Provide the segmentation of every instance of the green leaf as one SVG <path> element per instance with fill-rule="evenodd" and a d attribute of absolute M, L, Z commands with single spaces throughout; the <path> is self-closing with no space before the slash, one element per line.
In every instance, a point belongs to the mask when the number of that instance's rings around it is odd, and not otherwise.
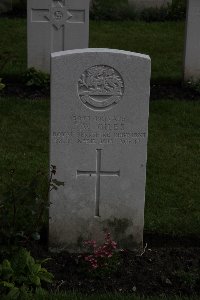
<path fill-rule="evenodd" d="M 26 275 L 22 275 L 16 274 L 18 275 L 14 278 L 13 279 L 14 282 L 17 283 L 17 286 L 23 284 L 21 283 L 26 283 L 28 279 Z"/>
<path fill-rule="evenodd" d="M 51 258 L 46 258 L 46 259 L 38 261 L 37 262 L 41 264 L 43 264 L 53 259 Z"/>
<path fill-rule="evenodd" d="M 8 260 L 4 260 L 1 266 L 2 267 L 1 271 L 3 279 L 7 280 L 11 278 L 14 272 L 11 266 L 11 264 Z"/>
<path fill-rule="evenodd" d="M 12 283 L 10 283 L 6 281 L 0 281 L 0 285 L 1 285 L 8 288 L 13 288 L 16 286 Z"/>
<path fill-rule="evenodd" d="M 34 284 L 36 286 L 40 286 L 41 285 L 40 278 L 40 277 L 35 275 L 32 275 L 28 276 L 28 277 L 32 284 Z"/>
<path fill-rule="evenodd" d="M 36 276 L 38 273 L 41 269 L 41 265 L 40 264 L 36 264 L 32 266 L 32 267 L 33 272 Z"/>
<path fill-rule="evenodd" d="M 20 296 L 19 300 L 29 300 L 33 299 L 32 294 L 33 296 L 32 292 L 32 288 L 30 288 L 27 286 L 23 284 L 20 288 Z"/>
<path fill-rule="evenodd" d="M 8 260 L 4 260 L 2 264 L 2 267 L 3 271 L 6 270 L 10 270 L 11 269 L 12 271 L 11 264 Z"/>
<path fill-rule="evenodd" d="M 20 297 L 20 292 L 19 288 L 15 287 L 14 288 L 13 287 L 7 295 L 7 298 L 10 299 L 15 300 L 13 299 L 18 299 L 19 295 Z"/>
<path fill-rule="evenodd" d="M 40 272 L 39 271 L 38 275 L 42 281 L 44 281 L 48 283 L 52 283 L 53 282 L 53 278 L 54 278 L 53 274 L 47 271 L 46 269 L 42 268 Z"/>
<path fill-rule="evenodd" d="M 12 265 L 14 270 L 16 274 L 16 275 L 21 274 L 24 272 L 27 265 L 28 257 L 29 259 L 30 254 L 26 249 L 22 248 L 23 249 L 20 249 L 18 253 L 13 257 L 12 261 Z"/>
<path fill-rule="evenodd" d="M 34 273 L 34 269 L 33 268 L 35 264 L 35 260 L 34 259 L 30 254 L 29 252 L 29 256 L 27 258 L 27 265 L 29 270 L 31 274 Z"/>
<path fill-rule="evenodd" d="M 0 91 L 5 88 L 5 84 L 2 83 L 2 78 L 0 78 Z"/>

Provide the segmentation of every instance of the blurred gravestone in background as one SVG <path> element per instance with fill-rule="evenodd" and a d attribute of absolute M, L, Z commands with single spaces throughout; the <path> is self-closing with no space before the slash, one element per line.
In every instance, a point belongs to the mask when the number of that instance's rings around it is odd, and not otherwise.
<path fill-rule="evenodd" d="M 129 8 L 128 0 L 90 0 L 90 16 L 92 19 L 101 20 L 111 20 L 124 19 L 126 18 L 128 14 Z"/>
<path fill-rule="evenodd" d="M 176 21 L 185 19 L 186 11 L 186 0 L 90 0 L 90 19 L 99 20 L 143 20 L 149 22 L 154 21 L 167 21 L 171 20 Z"/>
<path fill-rule="evenodd" d="M 131 7 L 137 10 L 141 10 L 147 8 L 151 8 L 155 7 L 153 8 L 167 7 L 167 5 L 172 3 L 172 0 L 128 0 Z"/>
<path fill-rule="evenodd" d="M 199 81 L 200 79 L 200 37 L 199 33 L 200 25 L 200 0 L 189 0 L 188 3 L 187 17 L 186 26 L 186 31 L 185 52 L 184 77 L 184 80 L 187 81 L 191 80 L 194 81 Z"/>
<path fill-rule="evenodd" d="M 89 41 L 89 0 L 67 0 L 63 1 L 47 0 L 40 1 L 36 0 L 28 0 L 27 2 L 28 46 L 28 68 L 32 67 L 46 72 L 50 72 L 50 53 L 73 49 L 87 48 Z"/>
<path fill-rule="evenodd" d="M 0 13 L 6 12 L 11 10 L 12 8 L 12 0 L 0 0 Z"/>

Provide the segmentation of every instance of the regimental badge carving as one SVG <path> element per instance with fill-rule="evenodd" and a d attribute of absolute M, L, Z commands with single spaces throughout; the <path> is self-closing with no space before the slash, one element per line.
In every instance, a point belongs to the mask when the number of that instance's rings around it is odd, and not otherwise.
<path fill-rule="evenodd" d="M 85 71 L 81 76 L 78 82 L 78 90 L 79 96 L 81 100 L 88 108 L 99 111 L 102 110 L 106 110 L 110 109 L 118 103 L 122 99 L 124 91 L 124 83 L 122 78 L 120 74 L 113 68 L 109 66 L 103 65 L 98 65 L 90 68 Z"/>

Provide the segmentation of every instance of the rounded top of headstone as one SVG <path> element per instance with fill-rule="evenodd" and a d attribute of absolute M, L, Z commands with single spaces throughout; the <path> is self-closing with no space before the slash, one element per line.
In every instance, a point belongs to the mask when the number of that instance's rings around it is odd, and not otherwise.
<path fill-rule="evenodd" d="M 51 57 L 53 58 L 60 57 L 67 55 L 71 55 L 93 53 L 101 53 L 102 55 L 107 54 L 118 54 L 125 55 L 146 60 L 151 61 L 150 57 L 147 55 L 139 53 L 128 51 L 115 49 L 103 48 L 86 48 L 82 49 L 78 49 L 68 50 L 57 52 L 51 53 Z"/>

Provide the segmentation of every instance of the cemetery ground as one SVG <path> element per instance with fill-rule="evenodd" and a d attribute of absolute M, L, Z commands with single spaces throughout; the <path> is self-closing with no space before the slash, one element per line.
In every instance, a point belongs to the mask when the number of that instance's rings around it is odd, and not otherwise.
<path fill-rule="evenodd" d="M 115 264 L 116 268 L 98 273 L 92 273 L 81 264 L 79 255 L 65 253 L 58 255 L 49 253 L 44 246 L 46 234 L 42 233 L 42 242 L 29 241 L 24 243 L 35 257 L 41 258 L 52 257 L 44 266 L 56 276 L 53 284 L 46 285 L 50 292 L 74 291 L 85 295 L 94 294 L 90 299 L 139 299 L 137 295 L 145 295 L 145 299 L 151 296 L 156 300 L 158 296 L 169 299 L 179 296 L 183 299 L 188 296 L 198 299 L 200 294 L 200 240 L 199 236 L 200 220 L 199 185 L 200 163 L 199 149 L 200 143 L 199 137 L 200 103 L 199 86 L 185 86 L 181 85 L 184 41 L 184 22 L 149 23 L 135 22 L 96 22 L 91 22 L 90 47 L 103 47 L 127 50 L 149 54 L 152 59 L 152 83 L 150 109 L 147 178 L 145 220 L 144 251 L 136 254 L 125 250 L 116 259 Z M 35 175 L 39 180 L 42 173 L 48 174 L 49 148 L 49 102 L 48 81 L 43 79 L 41 85 L 34 82 L 27 87 L 25 80 L 26 64 L 26 22 L 22 19 L 1 19 L 0 24 L 0 37 L 1 41 L 0 58 L 0 77 L 6 85 L 0 96 L 0 164 L 1 168 L 0 183 L 1 191 L 5 192 L 9 187 L 16 194 L 28 185 Z M 30 224 L 19 217 L 23 215 L 23 206 L 19 200 L 16 204 L 18 226 L 18 230 L 26 230 Z M 86 296 L 68 295 L 61 295 L 55 296 L 47 296 L 48 299 L 86 299 Z M 97 296 L 106 293 L 113 293 L 113 295 Z M 38 297 L 45 300 L 45 296 Z"/>

